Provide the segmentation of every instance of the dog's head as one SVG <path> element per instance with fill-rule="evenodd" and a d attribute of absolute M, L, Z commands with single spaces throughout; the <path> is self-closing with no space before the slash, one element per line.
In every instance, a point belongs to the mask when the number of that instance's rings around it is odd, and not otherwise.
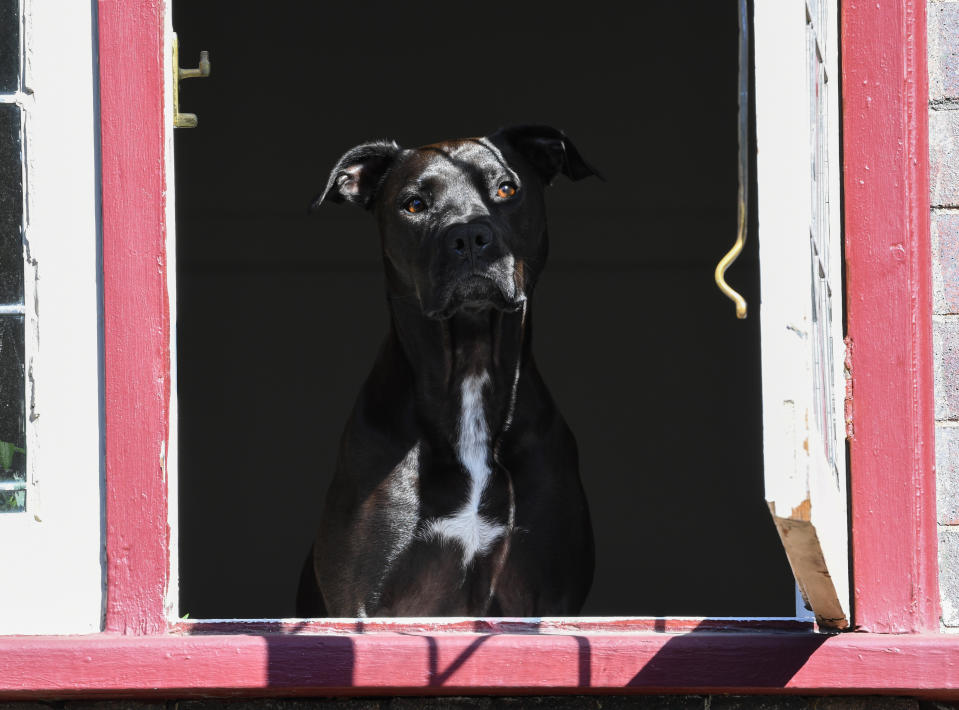
<path fill-rule="evenodd" d="M 353 203 L 374 212 L 380 228 L 390 290 L 395 297 L 415 295 L 425 316 L 444 319 L 461 310 L 495 308 L 506 311 L 518 310 L 529 295 L 547 256 L 547 241 L 544 190 L 560 172 L 575 181 L 597 173 L 562 132 L 546 126 L 516 126 L 485 137 L 448 141 L 407 150 L 388 140 L 361 144 L 348 151 L 332 170 L 325 190 L 315 199 L 314 208 L 325 201 Z"/>

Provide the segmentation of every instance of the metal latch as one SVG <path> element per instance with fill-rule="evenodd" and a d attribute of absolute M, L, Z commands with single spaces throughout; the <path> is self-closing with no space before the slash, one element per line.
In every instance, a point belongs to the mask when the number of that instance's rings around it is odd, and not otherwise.
<path fill-rule="evenodd" d="M 174 127 L 181 128 L 192 128 L 198 126 L 198 118 L 195 113 L 179 113 L 179 83 L 182 79 L 204 77 L 209 77 L 211 69 L 208 51 L 200 51 L 199 67 L 186 69 L 179 67 L 178 40 L 174 33 L 173 40 L 172 62 L 173 72 L 173 107 Z"/>

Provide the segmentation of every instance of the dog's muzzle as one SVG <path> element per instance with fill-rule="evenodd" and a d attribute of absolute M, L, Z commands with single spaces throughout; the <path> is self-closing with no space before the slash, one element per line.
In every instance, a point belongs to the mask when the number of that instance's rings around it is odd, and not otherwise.
<path fill-rule="evenodd" d="M 423 310 L 427 317 L 441 319 L 448 318 L 461 311 L 477 311 L 487 309 L 494 309 L 506 312 L 516 312 L 526 300 L 526 295 L 516 286 L 512 255 L 502 257 L 483 270 L 470 270 L 448 281 L 440 291 L 436 306 Z"/>
<path fill-rule="evenodd" d="M 423 309 L 426 317 L 442 319 L 448 318 L 461 311 L 477 311 L 490 308 L 510 312 L 518 310 L 526 299 L 522 289 L 517 287 L 514 258 L 504 247 L 502 239 L 487 222 L 480 220 L 456 223 L 448 228 L 439 241 L 439 248 L 434 265 L 434 297 L 430 306 Z"/>

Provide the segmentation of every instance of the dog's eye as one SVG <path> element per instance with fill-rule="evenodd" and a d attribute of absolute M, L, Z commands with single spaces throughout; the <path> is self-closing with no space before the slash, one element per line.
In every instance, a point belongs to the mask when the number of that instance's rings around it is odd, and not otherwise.
<path fill-rule="evenodd" d="M 417 197 L 409 198 L 404 204 L 403 209 L 410 213 L 416 213 L 422 211 L 426 206 L 424 201 Z"/>
<path fill-rule="evenodd" d="M 516 194 L 517 188 L 515 184 L 511 182 L 505 182 L 499 185 L 497 192 L 497 196 L 501 198 L 511 198 Z"/>

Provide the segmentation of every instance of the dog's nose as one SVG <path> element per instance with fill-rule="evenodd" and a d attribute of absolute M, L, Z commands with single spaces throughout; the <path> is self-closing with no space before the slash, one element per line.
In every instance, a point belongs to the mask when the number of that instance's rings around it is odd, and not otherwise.
<path fill-rule="evenodd" d="M 486 224 L 473 222 L 454 225 L 447 233 L 447 245 L 451 252 L 461 258 L 466 258 L 471 255 L 476 256 L 480 255 L 493 241 L 492 229 Z"/>

